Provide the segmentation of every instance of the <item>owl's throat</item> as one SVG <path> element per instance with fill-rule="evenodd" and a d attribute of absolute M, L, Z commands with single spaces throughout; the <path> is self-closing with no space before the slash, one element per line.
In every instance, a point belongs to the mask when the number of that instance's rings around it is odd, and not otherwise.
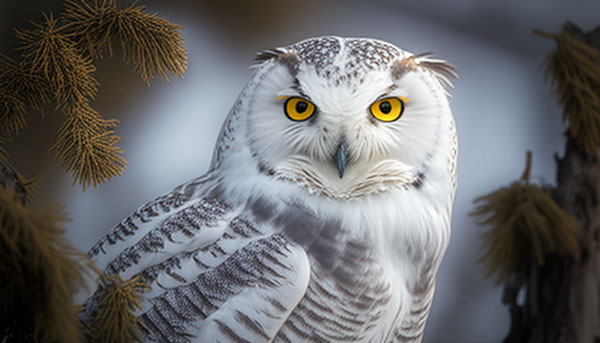
<path fill-rule="evenodd" d="M 422 176 L 416 169 L 396 160 L 371 161 L 367 162 L 354 161 L 346 166 L 347 160 L 345 162 L 341 173 L 339 165 L 334 167 L 331 162 L 315 161 L 303 156 L 294 156 L 274 167 L 275 177 L 282 181 L 291 182 L 306 190 L 310 193 L 338 199 L 345 199 L 356 198 L 399 189 L 407 189 L 414 186 Z M 335 159 L 337 164 L 340 147 Z"/>

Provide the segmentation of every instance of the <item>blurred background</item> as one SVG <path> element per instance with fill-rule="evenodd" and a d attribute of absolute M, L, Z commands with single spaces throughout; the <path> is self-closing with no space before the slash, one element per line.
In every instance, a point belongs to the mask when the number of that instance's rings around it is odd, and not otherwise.
<path fill-rule="evenodd" d="M 28 114 L 28 125 L 13 142 L 7 144 L 12 165 L 28 178 L 40 176 L 37 206 L 45 207 L 62 202 L 71 219 L 67 224 L 68 237 L 75 246 L 85 252 L 110 228 L 145 202 L 206 171 L 221 123 L 251 74 L 248 68 L 257 51 L 289 44 L 310 36 L 331 35 L 379 38 L 416 53 L 431 52 L 457 66 L 460 76 L 452 93 L 451 105 L 456 118 L 459 136 L 459 184 L 454 210 L 452 239 L 438 276 L 437 291 L 423 342 L 500 342 L 508 331 L 509 321 L 508 309 L 501 305 L 501 288 L 485 277 L 477 261 L 482 252 L 481 235 L 483 231 L 468 214 L 473 208 L 471 200 L 521 177 L 527 148 L 533 151 L 533 180 L 553 184 L 555 175 L 554 153 L 561 154 L 564 143 L 560 109 L 552 87 L 544 81 L 543 61 L 555 46 L 554 42 L 531 34 L 534 28 L 556 33 L 568 19 L 587 31 L 600 24 L 600 1 L 516 0 L 498 2 L 471 0 L 440 1 L 356 0 L 334 1 L 223 0 L 219 1 L 143 0 L 149 11 L 183 27 L 182 32 L 188 54 L 188 67 L 183 80 L 172 79 L 170 83 L 156 78 L 148 89 L 130 65 L 122 63 L 120 57 L 98 61 L 95 76 L 101 84 L 97 98 L 91 105 L 105 117 L 121 120 L 117 129 L 128 165 L 123 175 L 102 186 L 84 191 L 55 165 L 48 150 L 63 118 L 49 106 L 44 114 Z M 0 52 L 18 57 L 12 50 L 17 44 L 12 28 L 31 28 L 30 20 L 41 22 L 42 12 L 58 14 L 62 9 L 61 0 L 0 0 Z"/>

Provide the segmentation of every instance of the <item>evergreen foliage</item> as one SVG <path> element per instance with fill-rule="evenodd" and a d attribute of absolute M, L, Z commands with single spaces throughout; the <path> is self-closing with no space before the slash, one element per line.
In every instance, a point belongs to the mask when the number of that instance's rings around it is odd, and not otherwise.
<path fill-rule="evenodd" d="M 476 198 L 473 202 L 478 205 L 471 215 L 479 218 L 477 225 L 489 226 L 489 230 L 484 233 L 484 247 L 485 251 L 481 259 L 485 266 L 488 277 L 497 274 L 496 282 L 500 283 L 516 272 L 519 266 L 524 263 L 535 263 L 540 266 L 544 264 L 545 257 L 551 254 L 569 256 L 575 259 L 579 258 L 578 231 L 577 222 L 553 200 L 548 189 L 529 183 L 530 156 L 522 179 L 486 195 Z"/>
<path fill-rule="evenodd" d="M 126 62 L 131 63 L 145 82 L 158 75 L 168 78 L 169 72 L 181 76 L 186 67 L 186 54 L 178 26 L 143 11 L 144 6 L 131 6 L 118 10 L 114 0 L 87 2 L 83 0 L 67 0 L 65 12 L 56 19 L 52 14 L 45 15 L 42 23 L 32 23 L 33 29 L 15 30 L 21 44 L 17 49 L 22 55 L 18 61 L 0 54 L 0 191 L 0 342 L 82 342 L 85 338 L 98 342 L 132 342 L 137 340 L 140 324 L 132 312 L 142 304 L 139 293 L 149 288 L 137 278 L 122 283 L 118 276 L 111 277 L 101 276 L 103 291 L 95 324 L 92 328 L 83 328 L 78 319 L 79 308 L 73 303 L 73 295 L 84 286 L 87 273 L 102 274 L 84 254 L 71 247 L 64 238 L 63 222 L 68 218 L 59 208 L 38 212 L 25 204 L 35 196 L 34 181 L 25 180 L 7 161 L 8 155 L 1 145 L 15 137 L 26 125 L 26 116 L 30 110 L 42 111 L 45 105 L 55 102 L 55 110 L 64 114 L 66 118 L 52 146 L 56 159 L 85 188 L 90 185 L 96 186 L 122 173 L 126 163 L 122 156 L 122 150 L 115 145 L 120 138 L 113 133 L 118 120 L 106 120 L 90 105 L 100 86 L 93 75 L 96 69 L 94 59 L 103 57 L 106 52 L 112 57 L 113 42 L 119 42 Z"/>
<path fill-rule="evenodd" d="M 580 30 L 575 30 L 572 25 L 566 24 L 559 34 L 553 34 L 535 31 L 539 35 L 555 40 L 557 47 L 549 56 L 546 73 L 556 86 L 560 104 L 563 108 L 563 119 L 569 123 L 568 133 L 585 153 L 589 156 L 593 156 L 600 146 L 600 52 L 572 33 Z"/>
<path fill-rule="evenodd" d="M 557 185 L 553 187 L 529 184 L 531 161 L 529 152 L 526 170 L 521 180 L 474 200 L 477 206 L 472 215 L 479 217 L 478 224 L 490 226 L 484 235 L 485 251 L 482 258 L 489 277 L 497 272 L 497 283 L 504 282 L 502 302 L 510 308 L 511 328 L 503 342 L 597 342 L 600 337 L 597 310 L 600 300 L 596 287 L 598 280 L 598 250 L 597 229 L 599 181 L 598 149 L 600 145 L 600 28 L 585 33 L 574 24 L 567 22 L 558 35 L 534 30 L 535 34 L 555 40 L 557 49 L 550 53 L 547 63 L 546 78 L 551 79 L 557 90 L 559 102 L 563 108 L 563 119 L 568 125 L 564 157 L 555 157 L 557 165 Z"/>
<path fill-rule="evenodd" d="M 78 35 L 77 41 L 81 50 L 85 51 L 94 58 L 102 58 L 107 54 L 113 57 L 113 43 L 116 41 L 121 43 L 124 61 L 134 65 L 134 70 L 139 73 L 145 82 L 149 85 L 149 80 L 158 74 L 168 79 L 169 72 L 181 77 L 186 67 L 186 53 L 183 47 L 183 38 L 178 31 L 181 27 L 156 16 L 144 12 L 145 6 L 132 4 L 123 9 L 118 10 L 115 0 L 96 0 L 93 5 L 83 1 L 69 0 L 65 2 L 66 9 L 62 17 L 70 29 Z"/>
<path fill-rule="evenodd" d="M 84 189 L 89 185 L 96 186 L 122 173 L 126 165 L 121 150 L 117 145 L 119 138 L 114 131 L 118 121 L 114 119 L 106 120 L 89 104 L 96 96 L 99 85 L 93 75 L 96 69 L 94 59 L 113 55 L 113 43 L 120 43 L 125 62 L 133 64 L 135 70 L 148 86 L 151 78 L 159 75 L 168 80 L 169 72 L 181 77 L 186 67 L 186 53 L 183 47 L 183 39 L 179 31 L 180 27 L 154 15 L 145 13 L 143 6 L 131 5 L 123 9 L 118 9 L 115 0 L 108 0 L 89 2 L 82 0 L 67 0 L 65 4 L 66 10 L 57 19 L 52 15 L 44 15 L 43 23 L 33 23 L 33 29 L 15 30 L 20 43 L 21 60 L 16 61 L 0 54 L 0 144 L 12 139 L 26 124 L 25 116 L 30 109 L 39 111 L 53 100 L 57 111 L 66 115 L 66 119 L 57 135 L 52 149 L 59 164 L 74 176 L 74 181 L 82 185 Z M 6 151 L 0 147 L 0 158 L 7 159 Z"/>
<path fill-rule="evenodd" d="M 23 204 L 22 199 L 11 190 L 0 187 L 0 292 L 2 300 L 0 304 L 0 338 L 4 337 L 7 342 L 79 342 L 83 339 L 77 317 L 78 309 L 73 302 L 72 295 L 84 286 L 84 275 L 94 269 L 86 255 L 78 251 L 68 244 L 64 238 L 64 229 L 61 224 L 68 218 L 58 209 L 43 211 L 37 211 Z"/>
<path fill-rule="evenodd" d="M 101 283 L 102 293 L 99 301 L 98 312 L 95 318 L 94 326 L 90 331 L 93 342 L 104 343 L 130 343 L 139 341 L 138 333 L 142 326 L 141 322 L 133 315 L 133 311 L 141 308 L 141 293 L 150 289 L 150 287 L 140 280 L 139 276 L 123 282 L 117 274 L 110 278 L 104 277 Z"/>

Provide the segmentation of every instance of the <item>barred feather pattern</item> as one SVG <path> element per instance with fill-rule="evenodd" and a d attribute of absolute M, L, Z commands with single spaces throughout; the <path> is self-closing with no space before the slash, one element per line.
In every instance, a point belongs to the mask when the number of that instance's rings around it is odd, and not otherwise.
<path fill-rule="evenodd" d="M 142 302 L 135 314 L 141 324 L 139 337 L 145 342 L 278 342 L 346 342 L 369 343 L 420 342 L 434 294 L 435 276 L 449 240 L 452 203 L 456 186 L 457 141 L 454 123 L 446 98 L 447 79 L 456 75 L 453 67 L 443 61 L 410 54 L 382 41 L 325 37 L 303 41 L 289 47 L 270 50 L 258 55 L 256 72 L 229 113 L 218 139 L 209 172 L 146 204 L 116 226 L 89 253 L 106 274 L 118 274 L 122 280 L 140 279 L 152 289 L 141 294 Z M 387 146 L 373 148 L 367 142 L 350 148 L 365 150 L 352 156 L 345 178 L 341 182 L 329 161 L 296 151 L 278 164 L 268 157 L 290 147 L 278 138 L 282 130 L 252 136 L 252 115 L 281 115 L 276 98 L 283 92 L 300 92 L 304 85 L 316 96 L 334 90 L 346 94 L 352 102 L 361 96 L 357 91 L 362 83 L 402 97 L 402 89 L 411 90 L 409 107 L 397 126 L 385 127 L 392 143 L 403 142 L 403 150 L 390 158 Z M 300 155 L 306 167 L 318 184 L 329 192 L 317 192 L 294 179 L 282 177 L 284 170 L 300 175 L 291 162 Z M 85 326 L 93 326 L 102 291 L 101 285 L 86 301 L 80 317 Z M 335 126 L 342 116 L 322 110 L 319 115 L 325 124 L 308 121 L 307 128 L 322 125 L 345 133 Z M 361 134 L 384 126 L 358 114 L 365 122 L 347 132 Z M 267 136 L 275 137 L 271 152 L 256 142 Z M 359 184 L 369 189 L 360 193 L 343 193 Z M 315 83 L 295 78 L 308 68 L 307 78 L 317 78 Z M 388 173 L 374 167 L 383 165 L 394 170 Z M 345 135 L 346 143 L 355 138 Z M 258 129 L 273 130 L 266 125 Z"/>
<path fill-rule="evenodd" d="M 91 250 L 90 254 L 95 257 L 114 252 L 113 248 L 137 235 L 141 238 L 134 244 L 118 251 L 103 268 L 105 273 L 122 275 L 124 279 L 139 277 L 153 289 L 144 295 L 145 302 L 137 315 L 143 325 L 142 336 L 145 342 L 193 342 L 190 330 L 219 310 L 226 301 L 239 295 L 249 288 L 275 288 L 289 281 L 291 271 L 299 271 L 294 258 L 300 244 L 308 251 L 321 248 L 315 239 L 302 240 L 291 233 L 286 233 L 282 224 L 296 223 L 289 216 L 268 218 L 270 225 L 282 225 L 280 229 L 266 231 L 252 223 L 263 215 L 256 209 L 245 208 L 241 214 L 232 216 L 231 206 L 221 200 L 208 197 L 197 199 L 184 197 L 185 191 L 195 187 L 197 180 L 149 203 L 119 224 Z M 362 342 L 385 313 L 383 308 L 390 303 L 392 288 L 382 277 L 383 271 L 363 243 L 342 240 L 328 243 L 343 263 L 334 267 L 318 257 L 308 257 L 310 280 L 307 285 L 296 290 L 296 297 L 303 299 L 294 307 L 282 304 L 282 299 L 268 298 L 274 316 L 279 316 L 282 328 L 270 333 L 240 310 L 236 310 L 236 320 L 243 325 L 238 328 L 225 321 L 217 321 L 216 327 L 226 342 L 256 341 L 243 338 L 254 334 L 260 341 L 294 342 L 299 339 L 320 342 Z M 99 289 L 88 300 L 80 317 L 85 326 L 93 326 L 97 306 L 103 290 Z M 218 230 L 212 241 L 190 246 L 179 239 L 208 235 L 210 230 Z M 138 232 L 157 217 L 163 220 L 143 235 Z M 350 274 L 360 272 L 361 282 L 353 282 Z M 311 214 L 301 211 L 297 218 L 314 218 Z M 164 251 L 170 251 L 166 259 L 156 259 L 156 255 L 165 256 Z M 345 285 L 339 283 L 340 278 L 346 280 Z M 312 222 L 301 220 L 305 224 Z"/>
<path fill-rule="evenodd" d="M 273 342 L 295 342 L 299 340 L 315 342 L 363 342 L 370 335 L 385 312 L 383 308 L 390 303 L 391 296 L 391 288 L 389 283 L 381 281 L 381 270 L 371 270 L 363 276 L 373 284 L 350 287 L 333 283 L 330 278 L 322 277 L 328 273 L 316 262 L 312 269 L 311 280 L 304 296 L 283 326 Z"/>
<path fill-rule="evenodd" d="M 153 289 L 143 295 L 142 309 L 135 314 L 142 324 L 141 336 L 144 342 L 198 342 L 228 342 L 416 342 L 420 340 L 433 295 L 434 269 L 438 261 L 430 260 L 421 280 L 413 291 L 414 301 L 406 304 L 412 319 L 397 326 L 390 335 L 374 335 L 380 328 L 379 324 L 397 304 L 393 287 L 369 246 L 344 236 L 343 228 L 330 225 L 331 231 L 323 232 L 310 238 L 301 238 L 285 229 L 299 224 L 285 212 L 267 218 L 256 208 L 269 205 L 257 205 L 258 200 L 245 205 L 243 209 L 236 209 L 218 197 L 210 197 L 184 196 L 186 192 L 199 186 L 195 181 L 149 203 L 114 228 L 91 252 L 99 262 L 106 252 L 114 257 L 102 266 L 106 274 L 121 274 L 124 280 L 139 277 Z M 234 321 L 216 318 L 227 302 L 237 299 L 256 289 L 276 290 L 286 285 L 292 288 L 291 304 L 274 291 L 262 299 L 268 306 L 268 319 L 279 323 L 274 330 L 257 321 L 255 311 L 244 312 L 244 305 L 232 310 Z M 88 300 L 80 317 L 85 326 L 93 326 L 97 306 L 103 290 L 99 289 Z M 300 225 L 313 225 L 311 213 L 298 210 L 297 218 L 302 218 Z M 138 236 L 137 243 L 125 248 L 112 249 Z M 298 274 L 308 274 L 307 281 L 297 283 Z M 200 194 L 212 193 L 200 184 Z M 307 264 L 298 263 L 298 255 L 304 256 Z M 336 240 L 323 241 L 328 236 Z"/>

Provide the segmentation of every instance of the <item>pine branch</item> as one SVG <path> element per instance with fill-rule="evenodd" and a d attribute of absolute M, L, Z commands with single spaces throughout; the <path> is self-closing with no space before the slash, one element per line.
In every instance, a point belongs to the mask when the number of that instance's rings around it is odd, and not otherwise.
<path fill-rule="evenodd" d="M 600 217 L 600 163 L 597 157 L 600 143 L 600 27 L 585 34 L 573 24 L 566 23 L 559 34 L 535 33 L 557 41 L 557 50 L 550 54 L 547 73 L 557 88 L 559 100 L 563 107 L 563 118 L 569 125 L 564 156 L 557 159 L 557 185 L 553 188 L 530 185 L 528 181 L 529 165 L 521 181 L 475 200 L 480 204 L 473 214 L 482 217 L 478 224 L 493 226 L 486 234 L 486 252 L 482 260 L 487 264 L 488 275 L 498 271 L 498 281 L 504 281 L 503 303 L 510 307 L 511 327 L 504 343 L 527 343 L 600 342 L 600 295 L 598 291 L 600 263 L 600 243 L 599 237 Z"/>
<path fill-rule="evenodd" d="M 481 259 L 485 265 L 488 277 L 497 272 L 497 284 L 501 283 L 518 270 L 521 264 L 531 261 L 543 266 L 546 256 L 553 254 L 577 259 L 579 255 L 577 223 L 574 219 L 554 202 L 548 190 L 518 180 L 509 186 L 473 200 L 480 205 L 470 214 L 479 217 L 478 225 L 491 227 L 484 235 L 485 243 L 485 252 Z"/>
<path fill-rule="evenodd" d="M 22 199 L 11 190 L 0 187 L 0 221 L 2 225 L 0 232 L 0 286 L 2 302 L 0 300 L 0 340 L 6 339 L 11 342 L 80 342 L 82 338 L 77 318 L 78 311 L 72 299 L 73 294 L 85 286 L 84 275 L 95 269 L 85 254 L 77 251 L 64 240 L 64 229 L 61 224 L 68 218 L 58 209 L 43 211 L 36 211 L 23 204 Z"/>
<path fill-rule="evenodd" d="M 42 23 L 34 23 L 32 30 L 15 30 L 21 41 L 21 61 L 16 61 L 0 54 L 0 145 L 14 137 L 26 124 L 25 116 L 30 109 L 40 110 L 54 98 L 57 110 L 66 114 L 66 120 L 57 135 L 52 149 L 63 167 L 74 174 L 76 183 L 96 186 L 123 172 L 126 162 L 121 155 L 121 149 L 115 146 L 119 139 L 114 133 L 117 120 L 105 120 L 89 105 L 96 95 L 98 83 L 93 76 L 95 69 L 91 59 L 101 57 L 107 51 L 112 55 L 112 41 L 120 41 L 126 62 L 131 63 L 147 84 L 152 76 L 161 75 L 168 79 L 168 72 L 181 76 L 186 66 L 186 55 L 178 26 L 156 16 L 144 13 L 142 6 L 131 6 L 117 11 L 114 0 L 107 0 L 90 6 L 87 2 L 67 0 L 71 12 L 64 14 L 63 23 L 46 14 Z M 91 271 L 101 274 L 86 257 L 66 243 L 61 222 L 67 218 L 59 209 L 39 213 L 24 205 L 33 192 L 32 181 L 25 180 L 6 162 L 7 152 L 0 147 L 0 164 L 3 172 L 0 190 L 0 299 L 0 341 L 80 342 L 83 338 L 72 296 L 84 283 L 84 274 Z M 112 278 L 103 277 L 104 288 L 93 332 L 93 340 L 100 342 L 134 342 L 141 325 L 132 312 L 141 306 L 140 292 L 150 288 L 138 279 L 123 282 L 116 276 Z M 84 17 L 91 11 L 96 18 Z M 21 195 L 15 195 L 13 189 Z"/>
<path fill-rule="evenodd" d="M 142 327 L 142 323 L 134 316 L 133 311 L 137 310 L 141 308 L 141 297 L 140 293 L 150 290 L 150 287 L 140 280 L 139 276 L 133 278 L 127 281 L 123 282 L 117 274 L 112 277 L 105 277 L 100 284 L 103 289 L 99 301 L 97 314 L 94 321 L 94 325 L 90 330 L 93 342 L 112 343 L 130 343 L 139 341 L 138 331 Z"/>
<path fill-rule="evenodd" d="M 51 90 L 57 103 L 57 110 L 64 111 L 69 107 L 85 104 L 96 96 L 98 83 L 91 74 L 95 71 L 95 66 L 91 63 L 91 59 L 83 57 L 76 48 L 75 44 L 70 38 L 71 34 L 66 33 L 64 27 L 59 25 L 52 15 L 48 16 L 44 15 L 45 20 L 43 24 L 32 23 L 36 28 L 32 30 L 16 30 L 18 36 L 24 45 L 19 49 L 23 51 L 23 64 L 28 67 L 30 73 L 34 75 L 38 74 L 48 81 Z"/>
<path fill-rule="evenodd" d="M 55 19 L 53 15 L 45 15 L 42 23 L 31 23 L 35 27 L 30 30 L 15 30 L 21 41 L 22 60 L 18 62 L 0 54 L 0 145 L 14 137 L 26 124 L 25 116 L 29 109 L 41 110 L 53 98 L 56 102 L 56 109 L 67 116 L 52 148 L 61 166 L 74 175 L 76 183 L 81 183 L 84 189 L 90 185 L 96 186 L 122 173 L 126 164 L 120 148 L 115 146 L 120 138 L 113 133 L 117 120 L 104 120 L 90 105 L 98 90 L 98 83 L 93 76 L 95 68 L 91 60 L 102 57 L 106 54 L 113 55 L 113 43 L 120 42 L 125 62 L 134 64 L 134 69 L 148 85 L 151 78 L 159 74 L 167 79 L 170 72 L 181 77 L 186 67 L 186 53 L 183 47 L 183 38 L 178 31 L 181 27 L 156 16 L 144 12 L 144 6 L 131 5 L 123 9 L 118 9 L 115 0 L 96 0 L 92 3 L 82 0 L 67 0 L 65 4 L 66 10 L 61 16 L 61 21 Z M 7 159 L 6 151 L 0 147 L 0 158 Z"/>
<path fill-rule="evenodd" d="M 49 88 L 44 78 L 27 70 L 25 63 L 19 63 L 0 53 L 0 135 L 5 140 L 10 140 L 26 125 L 25 116 L 30 108 L 41 111 L 44 104 L 50 103 Z"/>
<path fill-rule="evenodd" d="M 85 189 L 87 185 L 96 186 L 122 173 L 127 163 L 122 156 L 122 150 L 114 145 L 119 141 L 119 137 L 115 135 L 113 130 L 118 120 L 103 120 L 98 113 L 86 104 L 68 109 L 67 117 L 56 138 L 56 142 L 51 149 L 55 152 L 55 158 L 61 162 L 61 166 L 74 174 L 75 182 L 80 183 Z"/>
<path fill-rule="evenodd" d="M 550 34 L 536 30 L 535 33 L 544 37 L 554 39 L 557 45 L 557 49 L 549 55 L 546 74 L 557 88 L 560 103 L 563 108 L 563 119 L 569 123 L 569 134 L 588 156 L 593 156 L 600 146 L 600 52 L 584 42 L 577 34 L 582 32 L 573 29 L 573 25 L 566 24 L 559 34 Z"/>
<path fill-rule="evenodd" d="M 144 12 L 145 6 L 133 4 L 123 9 L 118 9 L 115 0 L 109 0 L 95 1 L 93 5 L 83 0 L 67 0 L 65 4 L 66 9 L 62 17 L 69 29 L 76 34 L 79 47 L 95 58 L 100 58 L 107 54 L 113 57 L 113 41 L 120 41 L 123 52 L 123 58 L 126 63 L 132 63 L 136 72 L 140 74 L 148 86 L 150 79 L 157 75 L 161 75 L 168 81 L 168 74 L 173 73 L 181 78 L 186 68 L 187 59 L 186 52 L 183 46 L 183 38 L 178 31 L 181 27 L 156 16 Z"/>
<path fill-rule="evenodd" d="M 63 26 L 58 26 L 58 22 L 51 16 L 46 16 L 43 24 L 34 24 L 35 30 L 17 30 L 18 37 L 22 40 L 23 60 L 22 64 L 28 68 L 31 75 L 40 75 L 46 80 L 56 100 L 58 110 L 68 115 L 56 138 L 56 142 L 51 149 L 55 151 L 55 156 L 63 168 L 74 174 L 75 182 L 81 184 L 84 189 L 89 185 L 96 186 L 122 173 L 126 163 L 122 156 L 122 150 L 114 145 L 120 140 L 113 132 L 117 120 L 104 120 L 88 103 L 96 95 L 98 82 L 91 76 L 95 69 L 90 58 L 84 58 L 79 52 Z"/>

